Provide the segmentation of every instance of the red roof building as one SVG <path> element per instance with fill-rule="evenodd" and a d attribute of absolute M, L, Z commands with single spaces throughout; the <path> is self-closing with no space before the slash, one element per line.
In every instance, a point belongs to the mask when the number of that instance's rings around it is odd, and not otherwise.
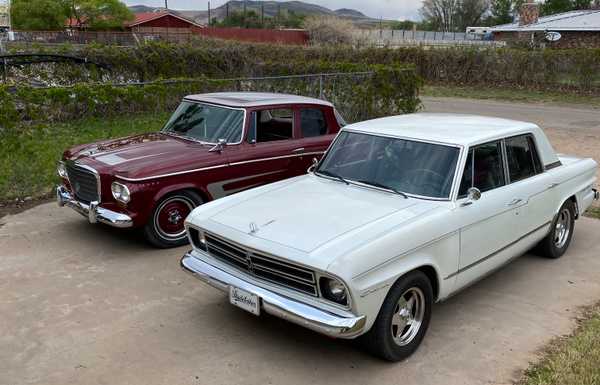
<path fill-rule="evenodd" d="M 183 32 L 188 29 L 190 33 L 192 28 L 201 28 L 202 26 L 171 11 L 163 11 L 159 12 L 140 13 L 135 14 L 135 20 L 125 23 L 125 28 L 137 32 L 160 32 L 167 29 Z"/>

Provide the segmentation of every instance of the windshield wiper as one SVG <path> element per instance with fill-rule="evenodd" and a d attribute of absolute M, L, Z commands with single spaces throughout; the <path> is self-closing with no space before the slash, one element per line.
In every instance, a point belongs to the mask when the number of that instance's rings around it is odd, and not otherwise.
<path fill-rule="evenodd" d="M 349 185 L 349 182 L 341 176 L 340 175 L 330 171 L 326 170 L 321 170 L 323 171 L 317 171 L 317 173 L 318 173 L 335 178 L 339 180 L 347 185 Z"/>
<path fill-rule="evenodd" d="M 362 180 L 358 180 L 357 182 L 381 188 L 392 191 L 393 192 L 404 197 L 406 199 L 408 199 L 408 197 L 405 193 L 394 188 L 378 182 L 372 181 Z"/>

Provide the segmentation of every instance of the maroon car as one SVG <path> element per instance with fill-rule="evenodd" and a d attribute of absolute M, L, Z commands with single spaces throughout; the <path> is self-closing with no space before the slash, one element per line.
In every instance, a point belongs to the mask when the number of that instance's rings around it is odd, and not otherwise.
<path fill-rule="evenodd" d="M 265 93 L 214 93 L 187 96 L 160 132 L 76 146 L 65 151 L 57 170 L 64 183 L 57 187 L 57 199 L 60 206 L 69 206 L 87 217 L 91 223 L 101 222 L 116 227 L 140 227 L 149 241 L 157 247 L 170 247 L 185 244 L 187 240 L 183 224 L 186 217 L 193 208 L 205 202 L 257 186 L 305 173 L 314 158 L 322 155 L 344 122 L 331 103 L 322 100 L 292 95 Z"/>

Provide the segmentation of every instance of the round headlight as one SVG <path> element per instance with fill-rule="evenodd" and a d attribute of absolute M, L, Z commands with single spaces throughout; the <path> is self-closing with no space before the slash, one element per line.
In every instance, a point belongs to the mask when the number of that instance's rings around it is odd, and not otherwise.
<path fill-rule="evenodd" d="M 345 285 L 343 283 L 336 279 L 325 277 L 320 278 L 320 287 L 322 296 L 327 299 L 336 303 L 344 305 L 348 304 L 347 297 L 347 293 Z"/>
<path fill-rule="evenodd" d="M 112 194 L 115 199 L 116 200 L 124 203 L 128 203 L 130 200 L 130 192 L 127 186 L 117 182 L 113 182 L 111 186 L 111 188 Z"/>
<path fill-rule="evenodd" d="M 57 172 L 60 177 L 66 179 L 68 178 L 66 167 L 64 163 L 63 162 L 59 162 L 57 168 Z"/>

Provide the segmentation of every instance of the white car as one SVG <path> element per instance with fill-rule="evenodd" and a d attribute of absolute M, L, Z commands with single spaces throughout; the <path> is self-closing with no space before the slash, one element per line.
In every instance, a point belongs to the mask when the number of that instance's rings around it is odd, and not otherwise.
<path fill-rule="evenodd" d="M 556 154 L 541 129 L 534 124 L 504 119 L 448 114 L 412 114 L 373 120 L 346 126 L 338 135 L 324 157 L 308 174 L 239 193 L 197 208 L 188 216 L 186 224 L 193 249 L 182 258 L 181 267 L 203 281 L 228 293 L 231 303 L 257 315 L 264 311 L 324 334 L 341 338 L 361 337 L 369 351 L 387 360 L 399 361 L 416 350 L 428 327 L 433 302 L 441 301 L 533 248 L 545 257 L 558 258 L 566 252 L 574 230 L 574 221 L 599 195 L 594 188 L 597 166 L 594 160 Z"/>

